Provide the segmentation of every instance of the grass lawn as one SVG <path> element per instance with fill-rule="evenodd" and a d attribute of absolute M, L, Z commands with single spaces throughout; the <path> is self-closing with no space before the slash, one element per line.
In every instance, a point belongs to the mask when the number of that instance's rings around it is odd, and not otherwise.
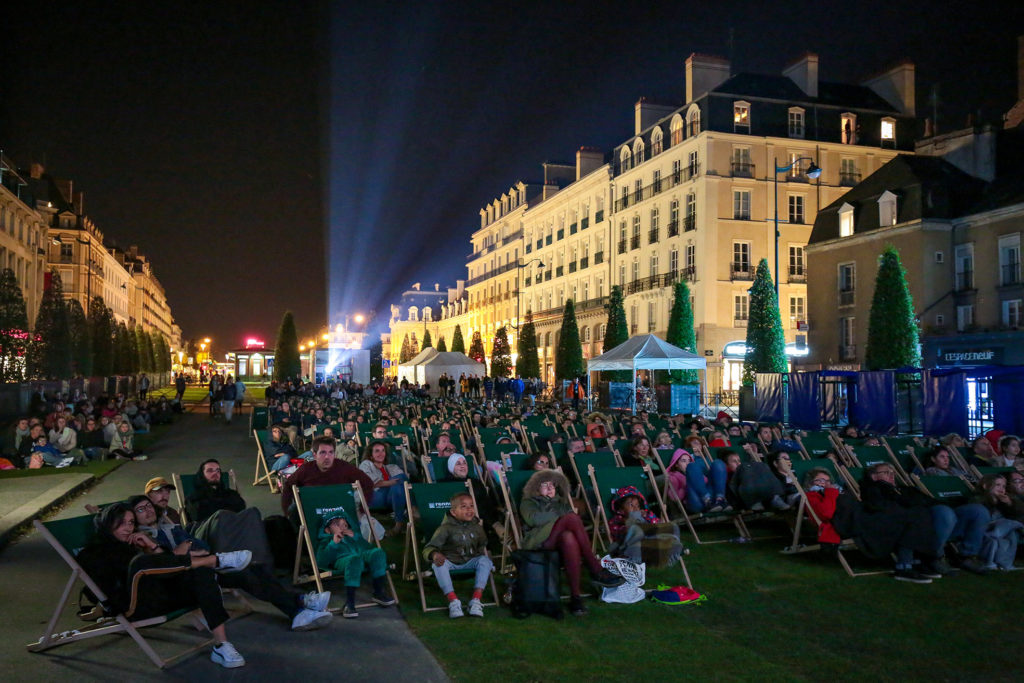
<path fill-rule="evenodd" d="M 80 474 L 84 473 L 91 474 L 98 478 L 101 478 L 126 462 L 122 460 L 107 460 L 105 461 L 91 461 L 81 466 L 72 466 L 64 468 L 45 467 L 38 469 L 24 469 L 0 471 L 0 479 L 8 479 L 41 476 L 57 476 L 65 474 Z"/>
<path fill-rule="evenodd" d="M 1019 634 L 1019 596 L 1024 586 L 1024 572 L 979 576 L 964 574 L 921 585 L 900 583 L 885 575 L 849 578 L 836 561 L 811 554 L 788 556 L 779 553 L 785 542 L 781 538 L 746 544 L 691 545 L 687 563 L 695 588 L 708 596 L 707 602 L 696 606 L 667 606 L 649 602 L 617 606 L 588 599 L 589 615 L 577 619 L 567 613 L 562 622 L 536 615 L 522 621 L 513 619 L 506 608 L 487 608 L 485 619 L 449 620 L 446 612 L 421 613 L 415 582 L 396 581 L 407 621 L 455 680 L 473 680 L 490 671 L 502 681 L 607 680 L 638 676 L 651 680 L 702 678 L 715 680 L 1011 680 L 1017 667 L 1016 639 L 1010 632 Z M 646 587 L 684 583 L 679 568 L 648 572 Z M 429 605 L 444 602 L 432 577 L 426 580 Z M 763 522 L 754 534 L 783 533 L 783 522 Z M 455 586 L 465 603 L 469 585 L 462 579 Z M 397 542 L 387 549 L 392 559 L 400 556 Z M 497 577 L 499 594 L 505 582 Z M 1003 646 L 1001 636 L 1011 637 Z"/>

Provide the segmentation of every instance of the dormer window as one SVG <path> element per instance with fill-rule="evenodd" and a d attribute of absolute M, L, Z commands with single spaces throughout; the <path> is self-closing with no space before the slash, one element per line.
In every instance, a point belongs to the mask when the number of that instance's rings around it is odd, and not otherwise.
<path fill-rule="evenodd" d="M 851 113 L 841 113 L 840 126 L 841 140 L 842 144 L 856 144 L 857 132 L 857 128 L 856 115 Z"/>
<path fill-rule="evenodd" d="M 805 137 L 805 109 L 798 107 L 791 107 L 788 111 L 788 137 L 801 139 Z"/>
<path fill-rule="evenodd" d="M 643 141 L 638 138 L 633 145 L 633 158 L 634 166 L 641 164 L 645 159 L 645 147 Z"/>
<path fill-rule="evenodd" d="M 852 205 L 844 202 L 839 211 L 839 237 L 849 237 L 853 235 L 854 231 L 854 209 Z"/>
<path fill-rule="evenodd" d="M 750 133 L 750 106 L 749 102 L 743 101 L 738 101 L 734 103 L 734 132 Z"/>
<path fill-rule="evenodd" d="M 896 225 L 897 221 L 897 198 L 891 191 L 886 191 L 878 198 L 879 212 L 879 223 L 880 227 L 887 227 Z"/>
<path fill-rule="evenodd" d="M 880 135 L 882 146 L 895 146 L 895 128 L 896 122 L 894 118 L 890 117 L 886 117 L 881 120 Z"/>
<path fill-rule="evenodd" d="M 418 320 L 418 307 L 409 307 L 408 320 L 414 322 Z"/>
<path fill-rule="evenodd" d="M 670 125 L 670 140 L 672 146 L 679 144 L 683 141 L 685 132 L 683 120 L 681 116 L 677 114 L 673 118 Z"/>
<path fill-rule="evenodd" d="M 630 170 L 632 167 L 632 152 L 628 146 L 622 146 L 620 153 L 620 172 L 624 172 Z"/>
<path fill-rule="evenodd" d="M 660 154 L 663 150 L 663 136 L 661 128 L 657 127 L 652 130 L 651 136 L 652 156 Z"/>
<path fill-rule="evenodd" d="M 698 106 L 693 104 L 687 116 L 689 129 L 688 137 L 693 137 L 700 133 L 701 125 L 700 111 Z"/>

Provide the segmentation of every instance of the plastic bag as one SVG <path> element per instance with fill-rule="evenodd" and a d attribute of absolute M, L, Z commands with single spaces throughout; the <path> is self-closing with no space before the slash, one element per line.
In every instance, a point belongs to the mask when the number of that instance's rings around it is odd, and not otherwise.
<path fill-rule="evenodd" d="M 623 558 L 614 558 L 606 556 L 601 559 L 602 566 L 610 572 L 625 579 L 624 583 L 616 587 L 603 589 L 601 598 L 603 602 L 629 604 L 642 601 L 646 595 L 643 587 L 646 577 L 646 565 L 642 563 L 636 563 Z"/>

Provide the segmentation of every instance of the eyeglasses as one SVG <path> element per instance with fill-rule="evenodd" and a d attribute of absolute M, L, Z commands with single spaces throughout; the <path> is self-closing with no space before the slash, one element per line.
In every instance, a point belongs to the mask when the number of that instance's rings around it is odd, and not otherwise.
<path fill-rule="evenodd" d="M 812 483 L 816 485 L 820 485 L 823 486 L 831 483 L 830 478 L 815 478 Z"/>
<path fill-rule="evenodd" d="M 155 508 L 152 503 L 141 503 L 134 508 L 134 511 L 137 513 L 143 512 L 147 510 L 151 510 Z"/>

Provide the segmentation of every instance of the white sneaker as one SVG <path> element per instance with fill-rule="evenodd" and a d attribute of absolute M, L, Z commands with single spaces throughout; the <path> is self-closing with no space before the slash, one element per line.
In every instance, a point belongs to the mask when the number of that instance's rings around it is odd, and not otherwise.
<path fill-rule="evenodd" d="M 318 612 L 326 612 L 331 596 L 331 591 L 319 592 L 312 591 L 303 596 L 303 605 L 306 609 Z"/>
<path fill-rule="evenodd" d="M 220 646 L 214 647 L 211 656 L 211 660 L 225 668 L 237 668 L 245 665 L 245 660 L 230 642 L 224 641 Z"/>
<path fill-rule="evenodd" d="M 475 598 L 470 600 L 468 607 L 468 611 L 470 616 L 482 618 L 484 616 L 483 605 L 481 600 Z"/>
<path fill-rule="evenodd" d="M 457 599 L 450 602 L 448 606 L 450 618 L 454 619 L 458 618 L 462 618 L 464 615 L 462 603 Z"/>
<path fill-rule="evenodd" d="M 292 631 L 307 631 L 322 628 L 328 625 L 333 618 L 333 614 L 326 611 L 317 611 L 310 609 L 302 609 L 293 619 L 291 627 Z"/>
<path fill-rule="evenodd" d="M 246 568 L 252 560 L 252 552 L 248 550 L 241 550 L 222 553 L 217 553 L 218 564 L 217 571 L 223 573 L 231 573 L 240 571 Z"/>

